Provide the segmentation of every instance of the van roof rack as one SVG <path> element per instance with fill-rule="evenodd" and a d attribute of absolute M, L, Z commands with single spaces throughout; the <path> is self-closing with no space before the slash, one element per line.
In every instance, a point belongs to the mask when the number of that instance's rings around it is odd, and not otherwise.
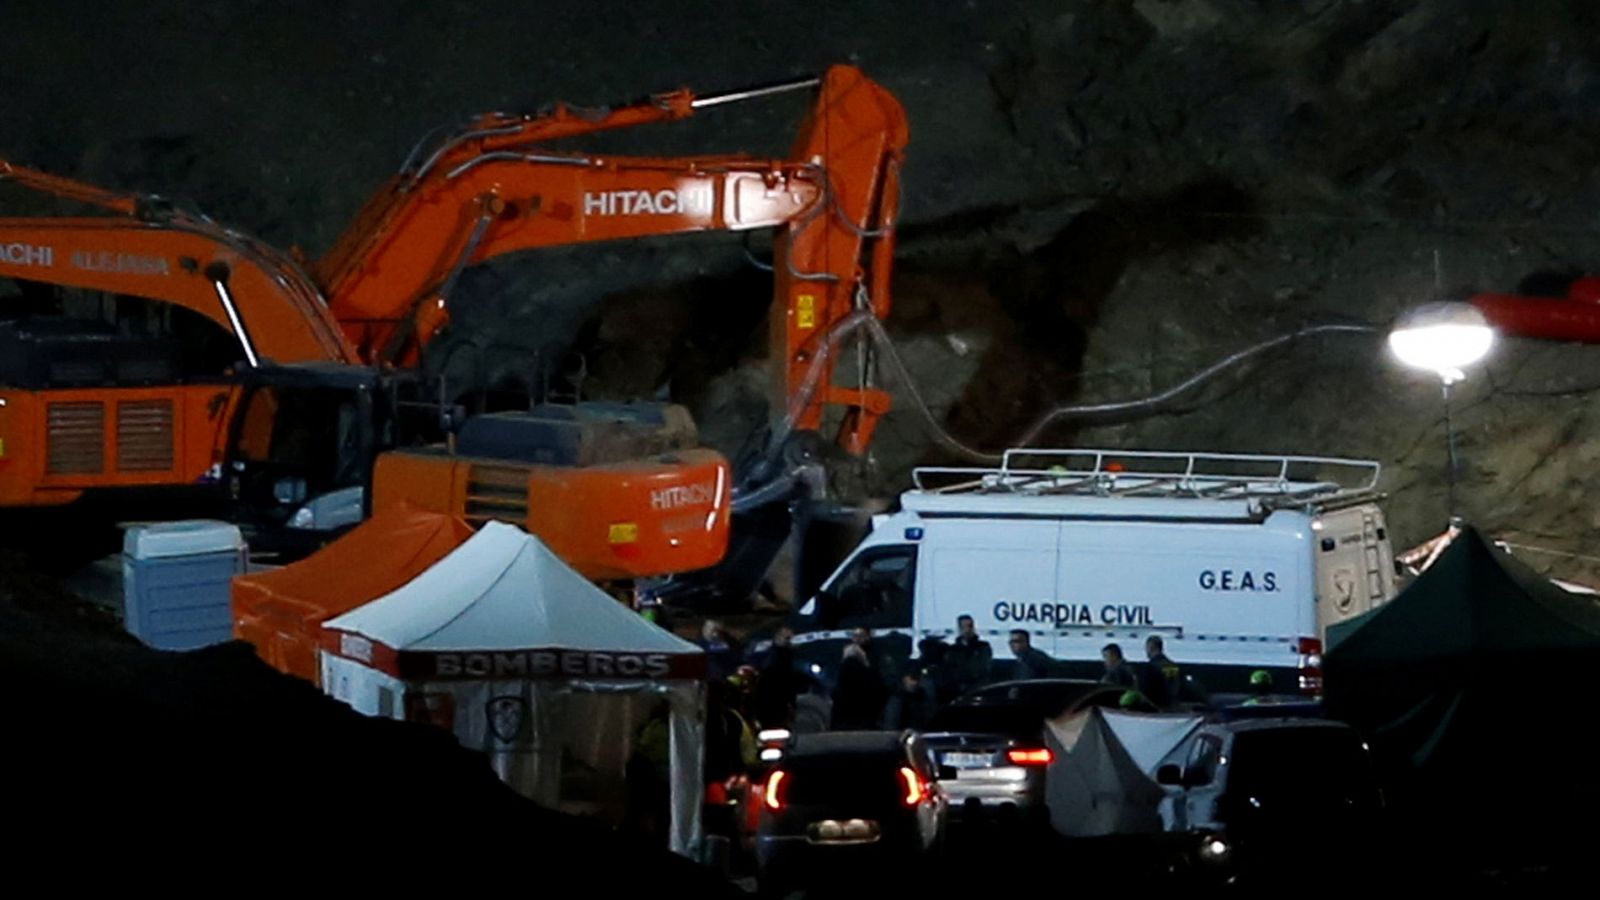
<path fill-rule="evenodd" d="M 999 468 L 921 467 L 913 470 L 913 484 L 917 492 L 946 495 L 959 494 L 1173 498 L 1226 500 L 1261 499 L 1276 505 L 1330 501 L 1374 494 L 1382 470 L 1379 462 L 1326 457 L 1096 449 L 1051 449 L 1017 448 L 1004 452 Z"/>

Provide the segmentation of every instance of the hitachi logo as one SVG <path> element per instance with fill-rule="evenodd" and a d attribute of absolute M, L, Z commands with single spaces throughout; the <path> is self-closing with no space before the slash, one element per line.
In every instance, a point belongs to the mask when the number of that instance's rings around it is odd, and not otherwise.
<path fill-rule="evenodd" d="M 74 251 L 72 255 L 72 263 L 75 268 L 92 271 L 157 275 L 169 275 L 170 271 L 167 261 L 164 257 L 107 251 Z"/>
<path fill-rule="evenodd" d="M 714 194 L 709 188 L 689 190 L 664 190 L 656 191 L 630 190 L 586 192 L 584 198 L 584 215 L 710 215 L 714 206 Z"/>
<path fill-rule="evenodd" d="M 654 510 L 667 510 L 696 505 L 712 505 L 716 499 L 716 488 L 714 483 L 706 482 L 699 484 L 658 489 L 651 492 L 651 505 Z"/>
<path fill-rule="evenodd" d="M 53 248 L 49 246 L 39 246 L 18 242 L 0 245 L 0 261 L 15 265 L 39 267 L 53 267 Z"/>

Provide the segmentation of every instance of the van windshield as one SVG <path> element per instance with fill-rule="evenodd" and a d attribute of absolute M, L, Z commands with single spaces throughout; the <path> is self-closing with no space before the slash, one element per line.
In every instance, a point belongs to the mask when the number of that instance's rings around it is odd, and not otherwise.
<path fill-rule="evenodd" d="M 810 613 L 809 626 L 824 629 L 863 627 L 905 627 L 910 625 L 917 552 L 915 546 L 895 545 L 864 550 L 846 565 L 824 591 L 820 592 Z"/>

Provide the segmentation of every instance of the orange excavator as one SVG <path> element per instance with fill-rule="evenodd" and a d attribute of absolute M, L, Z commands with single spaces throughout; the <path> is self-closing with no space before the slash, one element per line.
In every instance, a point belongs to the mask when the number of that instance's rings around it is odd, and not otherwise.
<path fill-rule="evenodd" d="M 627 578 L 700 569 L 723 556 L 732 507 L 788 497 L 787 449 L 837 418 L 836 443 L 859 454 L 888 406 L 888 395 L 866 383 L 835 385 L 834 362 L 842 325 L 887 314 L 900 159 L 908 136 L 904 115 L 893 96 L 852 67 L 838 66 L 817 77 L 704 97 L 683 89 L 599 111 L 559 105 L 540 115 L 489 114 L 417 151 L 368 203 L 326 256 L 309 264 L 156 198 L 116 193 L 0 163 L 0 179 L 103 209 L 97 217 L 0 219 L 0 273 L 19 285 L 17 303 L 0 302 L 0 353 L 9 341 L 21 362 L 0 373 L 0 506 L 64 504 L 87 490 L 221 481 L 265 519 L 316 533 L 352 522 L 363 510 L 401 502 L 525 524 L 592 578 Z M 460 412 L 418 383 L 415 366 L 447 321 L 450 292 L 465 268 L 500 255 L 539 247 L 665 234 L 774 228 L 773 417 L 768 452 L 737 474 L 720 455 L 698 447 L 683 411 L 658 404 L 541 404 L 524 413 L 434 417 L 450 438 L 439 446 L 413 446 L 420 413 Z M 799 90 L 816 92 L 791 154 L 782 160 L 730 155 L 678 158 L 621 157 L 551 149 L 550 141 L 681 119 L 709 107 Z"/>

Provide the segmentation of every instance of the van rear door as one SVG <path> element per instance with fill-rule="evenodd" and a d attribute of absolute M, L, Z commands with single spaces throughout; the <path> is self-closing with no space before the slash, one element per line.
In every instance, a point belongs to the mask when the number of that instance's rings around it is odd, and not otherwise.
<path fill-rule="evenodd" d="M 1381 511 L 1375 505 L 1366 504 L 1327 513 L 1319 517 L 1316 538 L 1316 567 L 1319 633 L 1324 633 L 1328 626 L 1362 614 L 1387 601 L 1394 594 L 1394 568 L 1392 551 Z"/>
<path fill-rule="evenodd" d="M 982 638 L 990 643 L 995 659 L 1012 659 L 1006 640 L 1011 628 L 1029 630 L 1034 648 L 1055 654 L 1053 617 L 1057 604 L 1056 587 L 1060 522 L 1052 519 L 989 519 L 942 519 L 928 526 L 919 562 L 916 620 L 918 634 L 955 635 L 957 616 L 971 614 Z"/>

